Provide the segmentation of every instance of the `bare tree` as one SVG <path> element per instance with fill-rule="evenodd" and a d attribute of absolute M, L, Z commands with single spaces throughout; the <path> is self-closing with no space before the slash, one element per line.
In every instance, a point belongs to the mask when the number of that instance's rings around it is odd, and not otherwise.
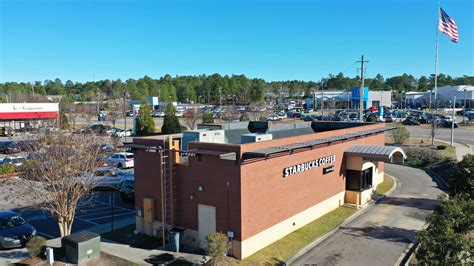
<path fill-rule="evenodd" d="M 251 103 L 249 106 L 249 111 L 247 112 L 248 116 L 251 121 L 259 121 L 263 116 L 263 118 L 266 117 L 269 112 L 267 110 L 263 111 L 261 106 L 259 104 L 255 103 Z"/>
<path fill-rule="evenodd" d="M 106 110 L 108 111 L 108 116 L 110 117 L 110 121 L 112 121 L 112 125 L 115 129 L 116 120 L 124 117 L 124 104 L 122 99 L 121 99 L 115 98 L 117 99 L 109 99 L 106 106 Z"/>
<path fill-rule="evenodd" d="M 82 117 L 87 121 L 87 125 L 90 125 L 91 123 L 92 117 L 96 116 L 97 115 L 96 108 L 92 105 L 88 104 L 84 104 L 80 103 L 82 104 L 78 104 L 76 108 L 81 117 Z"/>
<path fill-rule="evenodd" d="M 24 181 L 24 185 L 28 187 L 29 194 L 42 201 L 37 203 L 39 207 L 48 212 L 55 217 L 59 227 L 61 237 L 70 235 L 77 207 L 80 201 L 87 201 L 97 183 L 92 175 L 102 162 L 97 158 L 102 158 L 102 156 L 98 138 L 90 135 L 77 135 L 50 134 L 39 137 L 37 141 L 41 148 L 35 152 L 32 152 L 32 160 L 23 172 L 22 177 Z"/>
<path fill-rule="evenodd" d="M 195 107 L 196 108 L 189 109 L 184 116 L 184 121 L 187 128 L 191 130 L 195 129 L 196 125 L 197 125 L 198 121 L 202 120 L 203 114 L 203 112 L 199 110 Z"/>

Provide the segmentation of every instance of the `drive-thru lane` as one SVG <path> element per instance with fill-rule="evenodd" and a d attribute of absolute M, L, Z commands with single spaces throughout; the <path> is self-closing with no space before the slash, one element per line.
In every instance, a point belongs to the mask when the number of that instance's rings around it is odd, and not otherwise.
<path fill-rule="evenodd" d="M 398 165 L 385 164 L 385 172 L 398 178 L 399 182 L 394 192 L 388 197 L 384 198 L 366 212 L 349 223 L 317 246 L 311 249 L 292 264 L 297 265 L 303 265 L 307 264 L 318 265 L 393 265 L 423 227 L 426 222 L 426 218 L 432 211 L 437 203 L 436 197 L 443 192 L 434 180 L 422 170 Z"/>

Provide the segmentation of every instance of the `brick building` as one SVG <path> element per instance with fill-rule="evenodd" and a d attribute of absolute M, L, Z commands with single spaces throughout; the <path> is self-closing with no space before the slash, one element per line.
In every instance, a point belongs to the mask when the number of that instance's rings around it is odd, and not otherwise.
<path fill-rule="evenodd" d="M 171 228 L 184 228 L 182 239 L 185 245 L 204 248 L 206 244 L 205 238 L 209 233 L 220 231 L 228 234 L 233 257 L 242 259 L 312 221 L 344 204 L 362 205 L 369 201 L 377 185 L 383 181 L 384 162 L 403 162 L 405 155 L 400 148 L 385 146 L 385 131 L 390 130 L 383 124 L 332 122 L 317 122 L 268 127 L 266 122 L 251 122 L 247 129 L 216 130 L 215 126 L 200 131 L 201 136 L 225 134 L 224 143 L 216 143 L 186 140 L 187 135 L 159 136 L 136 138 L 130 146 L 135 149 L 136 227 L 140 232 L 151 235 L 163 236 Z M 254 137 L 255 142 L 242 144 L 244 137 Z M 163 231 L 162 220 L 167 225 Z"/>

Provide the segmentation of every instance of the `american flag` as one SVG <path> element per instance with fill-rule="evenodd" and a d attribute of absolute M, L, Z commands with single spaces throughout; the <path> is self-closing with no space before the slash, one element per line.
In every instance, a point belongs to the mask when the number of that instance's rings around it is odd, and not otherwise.
<path fill-rule="evenodd" d="M 450 17 L 447 14 L 441 7 L 440 9 L 440 16 L 438 26 L 439 31 L 445 34 L 451 38 L 451 41 L 457 43 L 458 41 L 458 28 L 454 20 Z"/>

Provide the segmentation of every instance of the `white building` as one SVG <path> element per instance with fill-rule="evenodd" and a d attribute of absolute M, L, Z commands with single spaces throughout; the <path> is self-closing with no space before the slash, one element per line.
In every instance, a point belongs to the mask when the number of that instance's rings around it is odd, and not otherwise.
<path fill-rule="evenodd" d="M 461 107 L 465 105 L 468 108 L 472 108 L 474 105 L 474 86 L 468 85 L 458 85 L 454 86 L 445 86 L 437 88 L 437 106 L 442 108 L 445 107 L 452 107 L 452 102 L 456 93 L 456 107 Z M 432 91 L 430 98 L 430 92 L 406 92 L 404 99 L 404 105 L 411 107 L 421 107 L 428 106 L 431 101 L 434 105 L 434 91 Z"/>

